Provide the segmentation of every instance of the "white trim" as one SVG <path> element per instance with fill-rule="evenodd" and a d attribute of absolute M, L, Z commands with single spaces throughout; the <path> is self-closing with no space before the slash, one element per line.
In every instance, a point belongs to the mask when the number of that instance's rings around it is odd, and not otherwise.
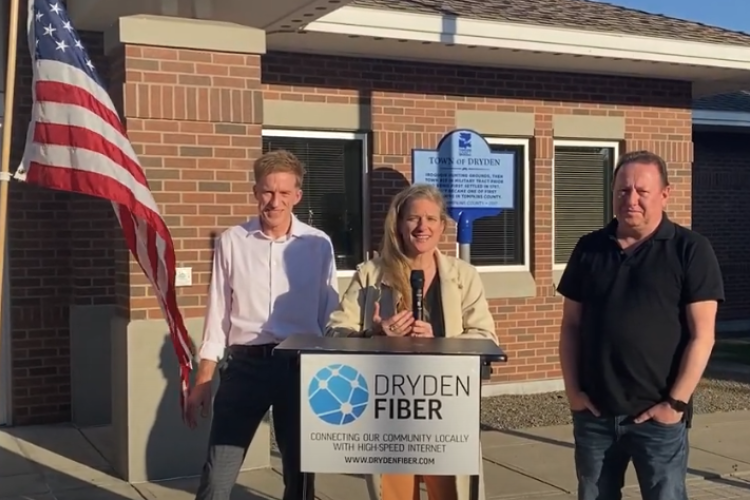
<path fill-rule="evenodd" d="M 530 214 L 530 181 L 529 177 L 530 173 L 530 158 L 529 154 L 530 144 L 530 139 L 508 138 L 493 136 L 483 136 L 488 144 L 523 146 L 524 150 L 523 167 L 523 174 L 524 184 L 523 188 L 524 198 L 523 214 L 524 264 L 520 265 L 497 265 L 475 266 L 478 271 L 482 273 L 530 271 L 530 261 L 531 257 L 530 248 L 530 231 L 531 227 Z M 456 256 L 458 256 L 458 243 L 456 243 Z"/>
<path fill-rule="evenodd" d="M 262 136 L 271 137 L 307 138 L 316 139 L 329 139 L 352 140 L 366 140 L 366 134 L 361 133 L 347 132 L 321 131 L 297 129 L 262 129 Z"/>
<path fill-rule="evenodd" d="M 605 148 L 611 148 L 614 150 L 613 159 L 613 169 L 616 164 L 619 154 L 620 145 L 617 141 L 577 140 L 553 140 L 552 173 L 551 177 L 552 181 L 552 188 L 551 211 L 552 215 L 551 222 L 551 249 L 552 271 L 560 271 L 566 269 L 566 264 L 556 264 L 555 261 L 555 170 L 555 150 L 557 146 L 580 147 Z"/>
<path fill-rule="evenodd" d="M 336 34 L 411 40 L 426 42 L 493 47 L 502 49 L 563 54 L 601 58 L 635 60 L 647 62 L 729 69 L 750 70 L 750 48 L 738 45 L 709 43 L 630 35 L 622 33 L 609 33 L 567 28 L 471 19 L 460 17 L 431 14 L 409 13 L 348 6 L 344 6 L 307 25 L 304 31 Z"/>
<path fill-rule="evenodd" d="M 717 126 L 750 128 L 750 113 L 746 112 L 720 111 L 706 110 L 693 110 L 692 115 L 692 125 Z"/>
<path fill-rule="evenodd" d="M 324 139 L 353 140 L 357 140 L 362 141 L 362 215 L 364 260 L 369 260 L 370 229 L 369 176 L 369 162 L 368 135 L 365 133 L 343 132 L 321 131 L 294 129 L 262 129 L 262 137 L 278 137 Z M 354 276 L 355 270 L 337 270 L 336 274 L 337 278 L 345 278 Z"/>

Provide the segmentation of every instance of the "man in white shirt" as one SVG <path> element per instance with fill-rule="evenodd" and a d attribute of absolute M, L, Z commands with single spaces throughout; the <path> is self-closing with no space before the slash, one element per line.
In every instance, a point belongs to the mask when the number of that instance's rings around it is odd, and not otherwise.
<path fill-rule="evenodd" d="M 216 242 L 203 338 L 197 377 L 188 399 L 186 421 L 194 428 L 198 409 L 205 418 L 211 403 L 211 383 L 220 360 L 226 355 L 220 370 L 220 385 L 213 403 L 213 416 L 207 461 L 204 467 L 196 500 L 228 500 L 248 448 L 261 421 L 271 406 L 275 436 L 281 452 L 285 487 L 284 500 L 307 500 L 302 492 L 302 476 L 299 471 L 299 398 L 291 371 L 284 361 L 272 357 L 272 350 L 279 342 L 294 334 L 322 335 L 331 312 L 338 304 L 335 263 L 332 243 L 326 234 L 299 221 L 292 213 L 292 209 L 301 199 L 304 168 L 295 156 L 285 151 L 273 151 L 263 155 L 254 163 L 254 193 L 258 203 L 258 217 L 224 232 Z M 312 500 L 312 477 L 308 480 L 307 497 Z"/>

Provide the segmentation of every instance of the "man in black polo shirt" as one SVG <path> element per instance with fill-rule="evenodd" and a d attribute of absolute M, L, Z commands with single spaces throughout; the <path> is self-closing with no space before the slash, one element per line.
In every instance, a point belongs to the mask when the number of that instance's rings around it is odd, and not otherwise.
<path fill-rule="evenodd" d="M 669 220 L 664 212 L 670 192 L 665 161 L 656 154 L 643 151 L 625 154 L 614 169 L 613 206 L 616 217 L 608 226 L 579 239 L 557 289 L 564 299 L 560 347 L 561 365 L 573 417 L 579 500 L 619 500 L 628 462 L 633 461 L 644 500 L 687 500 L 685 483 L 688 455 L 687 429 L 690 421 L 692 395 L 703 374 L 713 347 L 717 306 L 724 298 L 722 278 L 714 251 L 706 238 Z"/>

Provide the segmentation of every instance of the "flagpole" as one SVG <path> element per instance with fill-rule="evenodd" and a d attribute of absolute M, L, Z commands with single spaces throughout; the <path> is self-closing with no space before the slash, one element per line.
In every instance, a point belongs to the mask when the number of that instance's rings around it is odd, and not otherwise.
<path fill-rule="evenodd" d="M 3 300 L 5 280 L 4 281 L 6 251 L 8 202 L 8 189 L 11 176 L 10 171 L 11 134 L 12 130 L 16 69 L 19 16 L 19 0 L 10 0 L 8 24 L 8 35 L 4 105 L 2 145 L 2 155 L 0 159 L 0 329 L 3 324 L 3 314 L 10 314 L 3 307 Z M 0 386 L 8 386 L 7 381 L 2 380 L 2 374 L 7 373 L 2 365 L 2 342 L 0 342 Z M 5 335 L 10 335 L 10 332 L 4 332 L 0 330 L 0 339 Z"/>

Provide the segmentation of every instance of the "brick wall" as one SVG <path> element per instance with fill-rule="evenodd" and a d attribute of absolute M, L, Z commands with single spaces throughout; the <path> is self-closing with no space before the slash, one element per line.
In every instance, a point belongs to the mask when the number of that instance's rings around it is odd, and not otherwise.
<path fill-rule="evenodd" d="M 330 102 L 365 103 L 372 105 L 373 155 L 371 186 L 374 246 L 378 243 L 386 206 L 397 187 L 390 172 L 396 170 L 408 178 L 411 148 L 432 147 L 455 123 L 456 109 L 535 112 L 536 128 L 532 148 L 532 269 L 539 287 L 536 298 L 491 301 L 503 346 L 513 354 L 511 363 L 495 372 L 497 381 L 520 381 L 560 376 L 556 353 L 560 300 L 554 296 L 551 267 L 551 211 L 552 115 L 561 114 L 624 116 L 627 122 L 627 149 L 648 148 L 667 157 L 677 187 L 670 207 L 677 221 L 690 222 L 691 156 L 690 87 L 685 83 L 510 71 L 276 53 L 262 57 L 133 46 L 127 46 L 110 56 L 106 68 L 101 59 L 101 36 L 91 35 L 85 41 L 99 68 L 108 71 L 112 98 L 121 108 L 130 136 L 175 241 L 178 266 L 192 267 L 194 287 L 177 289 L 185 317 L 201 317 L 205 303 L 213 235 L 253 214 L 250 166 L 259 153 L 263 99 Z M 115 303 L 132 319 L 162 318 L 144 275 L 126 251 L 107 202 L 12 185 L 11 228 L 13 391 L 14 420 L 20 424 L 68 419 L 70 405 L 68 312 L 70 304 Z M 13 158 L 19 159 L 29 115 L 29 61 L 22 47 Z"/>
<path fill-rule="evenodd" d="M 262 97 L 260 89 L 260 56 L 217 53 L 128 45 L 111 54 L 113 99 L 121 104 L 129 136 L 140 159 L 161 212 L 171 231 L 175 243 L 177 266 L 192 267 L 194 287 L 178 288 L 178 302 L 185 318 L 202 316 L 206 302 L 206 290 L 209 282 L 213 238 L 226 228 L 246 220 L 253 212 L 251 183 L 252 162 L 261 150 L 261 127 Z M 153 292 L 142 271 L 123 245 L 119 245 L 115 259 L 117 270 L 117 299 L 121 312 L 133 319 L 163 319 Z"/>
<path fill-rule="evenodd" d="M 670 212 L 678 222 L 690 224 L 690 205 L 692 145 L 691 138 L 690 85 L 685 83 L 628 78 L 495 70 L 454 66 L 279 53 L 270 53 L 262 59 L 262 78 L 265 99 L 342 103 L 362 103 L 372 105 L 373 152 L 371 184 L 374 242 L 379 242 L 386 206 L 397 189 L 388 170 L 396 170 L 411 180 L 410 157 L 412 148 L 434 148 L 443 134 L 455 127 L 455 110 L 533 112 L 536 116 L 536 128 L 532 148 L 532 258 L 531 267 L 537 283 L 537 298 L 492 300 L 491 304 L 502 346 L 510 352 L 511 360 L 507 366 L 495 368 L 495 381 L 521 381 L 560 377 L 557 350 L 561 301 L 554 293 L 551 270 L 552 123 L 553 114 L 623 116 L 626 120 L 626 149 L 649 149 L 662 155 L 668 160 L 676 189 L 670 204 Z"/>
<path fill-rule="evenodd" d="M 111 239 L 113 220 L 111 206 L 100 200 L 13 183 L 9 190 L 9 229 L 8 233 L 11 311 L 12 401 L 14 423 L 20 424 L 41 423 L 70 420 L 70 403 L 69 311 L 72 304 L 108 303 L 112 301 L 114 281 Z M 11 161 L 11 169 L 15 168 L 21 158 L 31 112 L 31 64 L 25 37 L 24 19 L 19 34 Z M 101 33 L 81 33 L 82 40 L 103 76 L 107 76 L 107 66 L 103 56 Z"/>
<path fill-rule="evenodd" d="M 719 320 L 732 320 L 747 319 L 750 300 L 750 258 L 747 249 L 750 244 L 750 222 L 746 214 L 750 213 L 750 199 L 747 195 L 750 188 L 750 147 L 747 134 L 726 132 L 704 132 L 698 131 L 694 134 L 695 156 L 693 171 L 693 227 L 711 240 L 721 266 L 725 283 L 726 301 L 719 309 Z"/>

